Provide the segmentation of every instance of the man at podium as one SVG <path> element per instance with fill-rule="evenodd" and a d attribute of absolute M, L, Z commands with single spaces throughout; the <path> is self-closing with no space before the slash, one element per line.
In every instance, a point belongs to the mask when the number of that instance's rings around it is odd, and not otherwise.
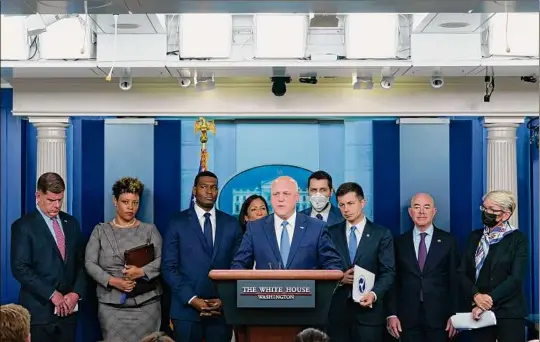
<path fill-rule="evenodd" d="M 295 180 L 287 176 L 282 176 L 273 181 L 271 188 L 271 203 L 274 210 L 274 214 L 248 223 L 245 235 L 230 268 L 237 269 L 252 269 L 255 263 L 256 269 L 314 269 L 341 270 L 341 260 L 331 240 L 327 230 L 327 224 L 323 221 L 312 218 L 304 214 L 296 212 L 296 205 L 299 200 L 298 184 Z"/>

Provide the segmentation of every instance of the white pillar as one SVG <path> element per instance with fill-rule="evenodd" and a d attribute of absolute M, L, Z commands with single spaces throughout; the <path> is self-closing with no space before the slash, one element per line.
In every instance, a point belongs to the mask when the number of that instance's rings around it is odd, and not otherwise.
<path fill-rule="evenodd" d="M 517 127 L 524 122 L 524 117 L 485 117 L 484 124 L 487 129 L 487 191 L 498 190 L 504 190 L 511 191 L 517 199 L 517 146 L 516 141 L 517 137 L 516 132 Z M 518 228 L 518 213 L 519 205 L 510 220 L 510 224 Z"/>
<path fill-rule="evenodd" d="M 66 184 L 66 189 L 68 185 L 66 177 L 67 173 L 66 133 L 66 129 L 69 125 L 69 117 L 30 117 L 29 120 L 37 129 L 37 170 L 36 175 L 38 179 L 43 173 L 50 172 L 55 172 L 61 176 Z M 66 212 L 67 194 L 67 190 L 64 196 L 64 200 L 62 210 Z"/>

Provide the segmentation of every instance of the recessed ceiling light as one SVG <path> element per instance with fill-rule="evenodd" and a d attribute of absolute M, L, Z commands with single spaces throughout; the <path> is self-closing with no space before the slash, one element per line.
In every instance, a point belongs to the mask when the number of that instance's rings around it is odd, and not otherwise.
<path fill-rule="evenodd" d="M 447 22 L 439 24 L 440 27 L 445 28 L 452 29 L 457 28 L 461 28 L 469 26 L 471 24 L 464 22 Z"/>
<path fill-rule="evenodd" d="M 125 23 L 121 23 L 117 24 L 117 26 L 118 29 L 122 29 L 126 30 L 139 28 L 140 26 L 139 24 Z M 116 25 L 112 24 L 111 27 L 114 28 L 115 26 Z"/>

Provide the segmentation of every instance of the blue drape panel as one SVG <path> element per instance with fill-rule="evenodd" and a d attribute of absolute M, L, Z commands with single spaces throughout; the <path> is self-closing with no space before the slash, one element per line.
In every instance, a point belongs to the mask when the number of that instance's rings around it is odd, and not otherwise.
<path fill-rule="evenodd" d="M 159 230 L 164 235 L 170 216 L 175 212 L 180 211 L 181 205 L 181 184 L 180 171 L 181 149 L 181 120 L 159 120 L 154 129 L 154 222 Z"/>
<path fill-rule="evenodd" d="M 319 169 L 327 172 L 332 176 L 334 191 L 345 181 L 345 174 L 344 165 L 346 165 L 345 157 L 346 153 L 340 152 L 346 150 L 345 133 L 345 125 L 343 121 L 321 121 L 319 124 L 319 139 L 318 143 L 319 149 Z M 334 195 L 331 200 L 334 205 L 338 204 Z M 369 184 L 361 184 L 371 189 L 371 176 Z M 371 163 L 372 158 L 368 158 L 368 162 Z M 369 144 L 371 145 L 371 139 L 368 139 Z"/>
<path fill-rule="evenodd" d="M 539 273 L 538 271 L 540 266 L 539 261 L 539 247 L 538 242 L 540 239 L 539 229 L 540 225 L 539 218 L 539 208 L 540 204 L 539 199 L 539 190 L 540 186 L 539 181 L 539 150 L 535 143 L 530 147 L 531 163 L 531 188 L 532 206 L 531 204 L 532 217 L 531 234 L 529 238 L 530 252 L 532 257 L 531 274 L 531 288 L 532 288 L 530 300 L 531 304 L 530 313 L 539 314 Z"/>
<path fill-rule="evenodd" d="M 483 183 L 484 174 L 483 169 L 483 160 L 484 142 L 482 122 L 478 118 L 471 119 L 453 119 L 450 124 L 450 208 L 451 206 L 450 219 L 451 225 L 450 229 L 452 233 L 456 238 L 462 248 L 465 243 L 467 238 L 471 231 L 482 227 L 481 218 L 479 207 L 484 188 Z"/>
<path fill-rule="evenodd" d="M 394 236 L 400 235 L 401 231 L 400 224 L 401 220 L 400 211 L 400 130 L 395 120 L 373 121 L 373 168 L 375 171 L 373 174 L 373 218 L 375 222 L 386 227 L 391 230 Z"/>
<path fill-rule="evenodd" d="M 517 197 L 519 216 L 518 228 L 526 235 L 529 241 L 529 245 L 532 246 L 531 242 L 538 244 L 538 240 L 531 240 L 534 238 L 532 230 L 532 217 L 531 178 L 531 148 L 529 138 L 529 132 L 524 122 L 517 129 L 516 135 L 517 137 L 516 143 L 517 175 Z M 533 288 L 533 272 L 538 270 L 537 266 L 534 270 L 534 258 L 532 254 L 532 247 L 529 250 L 530 256 L 529 261 L 529 266 L 524 286 L 530 312 L 533 308 L 533 304 L 534 292 L 538 292 L 538 287 Z"/>
<path fill-rule="evenodd" d="M 72 152 L 71 164 L 72 172 L 69 185 L 72 189 L 72 199 L 71 203 L 72 213 L 79 221 L 82 233 L 87 241 L 95 225 L 104 221 L 104 121 L 100 119 L 88 119 L 80 117 L 71 119 L 72 129 L 67 132 L 72 135 L 70 139 Z M 96 283 L 88 276 L 88 287 L 84 302 L 81 306 L 81 315 L 78 323 L 77 342 L 94 342 L 102 339 L 97 314 Z"/>
<path fill-rule="evenodd" d="M 24 197 L 23 215 L 24 214 L 34 211 L 36 207 L 36 198 L 35 196 L 37 180 L 37 130 L 33 124 L 26 120 L 22 120 L 22 131 L 24 135 L 22 139 L 23 148 L 22 150 L 23 156 L 22 165 L 24 169 L 23 177 L 24 177 L 22 188 L 21 190 Z"/>
<path fill-rule="evenodd" d="M 11 114 L 13 97 L 13 93 L 11 89 L 1 89 L 0 114 L 0 146 L 1 150 L 0 159 L 1 165 L 0 169 L 1 175 L 1 197 L 0 201 L 1 219 L 1 249 L 0 253 L 1 263 L 1 304 L 8 303 L 17 302 L 20 285 L 13 277 L 11 272 L 10 261 L 11 224 L 21 216 L 23 203 L 21 190 L 22 186 L 22 182 L 24 178 L 22 174 L 22 121 L 20 117 L 16 117 Z"/>

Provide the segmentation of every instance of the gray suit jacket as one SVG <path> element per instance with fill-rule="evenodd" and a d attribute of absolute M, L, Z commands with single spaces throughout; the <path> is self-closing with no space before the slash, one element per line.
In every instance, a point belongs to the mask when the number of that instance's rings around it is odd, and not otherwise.
<path fill-rule="evenodd" d="M 122 277 L 122 270 L 124 266 L 124 251 L 145 244 L 149 241 L 154 244 L 155 252 L 155 260 L 142 268 L 147 276 L 150 280 L 160 275 L 162 243 L 162 238 L 155 225 L 141 222 L 136 234 L 135 240 L 130 240 L 130 245 L 119 245 L 110 223 L 101 223 L 96 226 L 93 231 L 86 247 L 85 262 L 85 266 L 88 273 L 98 284 L 96 292 L 98 301 L 102 303 L 117 304 L 121 303 L 122 292 L 108 285 L 108 282 L 111 277 Z M 158 289 L 139 295 L 134 298 L 136 303 L 139 304 L 162 294 L 162 288 L 158 285 Z"/>

